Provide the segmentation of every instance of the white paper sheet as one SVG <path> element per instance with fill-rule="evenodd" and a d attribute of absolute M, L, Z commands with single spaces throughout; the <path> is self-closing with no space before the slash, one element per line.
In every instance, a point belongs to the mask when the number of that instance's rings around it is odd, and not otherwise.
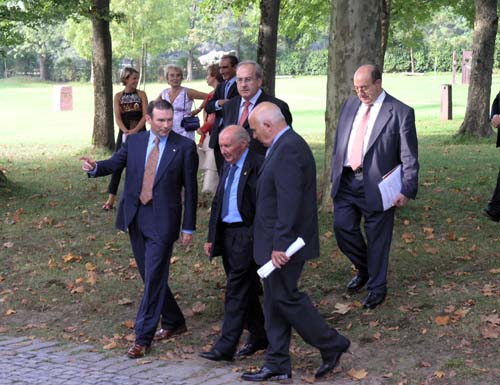
<path fill-rule="evenodd" d="M 392 207 L 397 194 L 401 192 L 402 185 L 401 172 L 401 165 L 400 164 L 383 177 L 383 179 L 378 185 L 382 198 L 384 212 Z"/>
<path fill-rule="evenodd" d="M 290 258 L 290 257 L 303 247 L 305 246 L 305 244 L 304 240 L 300 237 L 298 237 L 287 249 L 285 252 L 286 256 Z M 272 260 L 270 260 L 260 268 L 259 268 L 257 272 L 259 276 L 263 279 L 268 277 L 276 268 L 272 263 Z"/>

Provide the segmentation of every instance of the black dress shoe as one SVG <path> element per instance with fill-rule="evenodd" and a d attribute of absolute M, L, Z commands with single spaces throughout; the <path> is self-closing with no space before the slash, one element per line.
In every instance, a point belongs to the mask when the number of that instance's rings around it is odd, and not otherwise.
<path fill-rule="evenodd" d="M 292 379 L 292 375 L 287 373 L 280 373 L 274 372 L 270 369 L 265 366 L 263 366 L 259 371 L 254 373 L 252 372 L 247 372 L 242 375 L 241 378 L 246 381 L 260 382 L 265 381 L 279 381 L 281 382 Z"/>
<path fill-rule="evenodd" d="M 386 292 L 370 292 L 368 296 L 365 299 L 363 303 L 363 307 L 367 309 L 373 309 L 379 305 L 379 304 L 383 303 L 386 297 Z"/>
<path fill-rule="evenodd" d="M 341 356 L 344 353 L 349 349 L 350 345 L 350 341 L 346 338 L 345 337 L 346 342 L 345 346 L 343 350 L 339 352 L 335 352 L 335 353 L 331 358 L 324 360 L 322 364 L 319 368 L 315 374 L 315 378 L 320 378 L 324 377 L 327 373 L 331 372 L 338 364 Z"/>
<path fill-rule="evenodd" d="M 233 356 L 226 353 L 221 352 L 216 349 L 212 349 L 212 350 L 205 352 L 198 353 L 200 357 L 214 361 L 233 361 Z"/>
<path fill-rule="evenodd" d="M 487 208 L 483 210 L 483 214 L 491 220 L 495 222 L 499 222 L 500 220 L 500 212 L 497 212 L 492 210 L 488 208 Z"/>
<path fill-rule="evenodd" d="M 356 275 L 355 277 L 351 279 L 347 286 L 347 290 L 351 292 L 356 292 L 363 288 L 367 282 L 369 277 L 365 276 Z"/>
<path fill-rule="evenodd" d="M 235 357 L 241 358 L 242 357 L 247 357 L 252 355 L 257 351 L 266 349 L 268 344 L 266 343 L 247 343 L 236 353 Z"/>

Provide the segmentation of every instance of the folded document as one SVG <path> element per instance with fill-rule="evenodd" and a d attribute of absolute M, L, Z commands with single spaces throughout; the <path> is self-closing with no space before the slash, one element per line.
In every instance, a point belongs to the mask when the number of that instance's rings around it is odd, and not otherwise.
<path fill-rule="evenodd" d="M 286 256 L 289 258 L 299 250 L 303 247 L 305 246 L 305 244 L 304 240 L 300 237 L 298 237 L 287 249 L 285 252 Z M 277 268 L 273 265 L 272 260 L 270 260 L 260 268 L 257 271 L 258 275 L 263 279 L 268 277 L 268 276 Z"/>

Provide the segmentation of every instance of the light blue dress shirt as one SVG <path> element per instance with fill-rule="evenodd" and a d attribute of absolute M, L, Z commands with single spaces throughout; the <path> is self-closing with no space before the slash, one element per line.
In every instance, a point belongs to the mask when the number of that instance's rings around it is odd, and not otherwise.
<path fill-rule="evenodd" d="M 238 209 L 237 195 L 238 191 L 239 180 L 244 163 L 248 154 L 248 150 L 247 148 L 240 158 L 235 164 L 237 168 L 234 175 L 234 179 L 231 188 L 229 192 L 227 191 L 227 187 L 228 178 L 226 178 L 224 190 L 224 194 L 230 193 L 229 200 L 228 214 L 222 218 L 222 221 L 228 223 L 242 222 L 243 220 L 240 213 Z"/>

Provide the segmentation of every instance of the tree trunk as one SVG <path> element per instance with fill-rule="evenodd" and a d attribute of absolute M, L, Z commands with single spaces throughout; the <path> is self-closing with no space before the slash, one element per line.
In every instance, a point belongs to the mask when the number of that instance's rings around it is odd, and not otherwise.
<path fill-rule="evenodd" d="M 350 95 L 353 86 L 352 81 L 354 73 L 360 65 L 370 63 L 381 65 L 382 61 L 382 31 L 381 24 L 382 4 L 384 0 L 366 0 L 362 2 L 347 0 L 332 0 L 331 14 L 330 35 L 328 54 L 327 102 L 325 121 L 326 125 L 325 134 L 325 152 L 323 172 L 320 182 L 320 197 L 322 209 L 327 209 L 331 203 L 330 197 L 331 183 L 330 184 L 332 154 L 334 135 L 341 106 L 345 100 Z"/>
<path fill-rule="evenodd" d="M 0 167 L 0 186 L 5 186 L 7 182 L 7 179 L 4 173 Z"/>
<path fill-rule="evenodd" d="M 93 64 L 94 86 L 94 123 L 92 143 L 98 147 L 114 148 L 113 102 L 112 87 L 112 46 L 109 25 L 109 8 L 110 0 L 93 0 L 92 15 L 91 17 L 93 30 Z"/>
<path fill-rule="evenodd" d="M 382 4 L 381 25 L 381 48 L 382 54 L 380 66 L 383 69 L 384 62 L 388 39 L 390 27 L 390 18 L 391 4 L 391 0 L 383 0 Z"/>
<path fill-rule="evenodd" d="M 459 135 L 485 136 L 489 136 L 493 134 L 490 123 L 489 115 L 491 84 L 492 77 L 493 59 L 498 22 L 497 10 L 498 0 L 475 0 L 475 17 L 473 43 L 473 49 L 471 67 L 471 74 L 466 111 L 464 120 L 458 132 Z"/>
<path fill-rule="evenodd" d="M 189 49 L 188 53 L 187 64 L 187 72 L 186 81 L 192 81 L 193 79 L 193 49 Z"/>
<path fill-rule="evenodd" d="M 410 48 L 410 69 L 411 73 L 414 73 L 415 71 L 415 66 L 413 52 L 413 50 L 414 49 Z"/>
<path fill-rule="evenodd" d="M 262 66 L 263 72 L 263 83 L 262 87 L 267 94 L 274 96 L 275 92 L 276 57 L 277 53 L 277 39 L 280 4 L 280 0 L 260 0 L 261 19 L 260 21 L 257 54 L 257 62 Z"/>
<path fill-rule="evenodd" d="M 39 58 L 39 64 L 40 80 L 45 81 L 50 80 L 48 79 L 48 75 L 47 56 L 44 54 L 39 54 L 38 60 Z"/>

